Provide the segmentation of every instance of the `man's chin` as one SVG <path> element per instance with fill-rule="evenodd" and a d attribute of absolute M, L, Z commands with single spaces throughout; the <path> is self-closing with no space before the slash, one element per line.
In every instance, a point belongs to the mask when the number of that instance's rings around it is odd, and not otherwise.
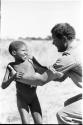
<path fill-rule="evenodd" d="M 58 49 L 58 52 L 64 52 L 68 49 L 66 48 L 62 48 Z"/>

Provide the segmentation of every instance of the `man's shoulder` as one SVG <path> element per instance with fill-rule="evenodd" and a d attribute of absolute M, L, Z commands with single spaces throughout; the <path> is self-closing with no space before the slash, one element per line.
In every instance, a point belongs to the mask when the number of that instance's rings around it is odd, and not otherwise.
<path fill-rule="evenodd" d="M 56 62 L 53 66 L 55 69 L 60 70 L 60 71 L 69 67 L 77 63 L 76 61 L 71 54 L 67 53 L 65 53 L 59 58 L 58 58 Z"/>
<path fill-rule="evenodd" d="M 74 45 L 72 45 L 72 50 L 71 48 L 70 54 L 74 57 L 72 58 L 76 58 L 74 59 L 78 62 L 76 63 L 81 63 L 82 52 L 83 50 L 82 46 L 82 42 L 79 40 L 75 40 L 74 43 Z"/>
<path fill-rule="evenodd" d="M 82 47 L 82 43 L 79 39 L 75 39 L 71 44 L 71 46 L 69 50 L 67 51 L 71 54 L 74 55 L 78 56 L 76 55 L 81 54 L 78 52 L 81 52 Z"/>
<path fill-rule="evenodd" d="M 69 63 L 70 65 L 70 62 L 74 63 L 72 62 L 80 64 L 79 63 L 81 62 L 80 57 L 82 53 L 81 52 L 81 41 L 77 39 L 73 41 L 72 44 L 69 49 L 62 53 L 61 57 L 57 59 L 56 63 L 58 64 L 62 63 L 61 64 Z"/>
<path fill-rule="evenodd" d="M 61 56 L 57 59 L 56 64 L 61 64 L 70 63 L 72 60 L 72 62 L 75 61 L 72 55 L 73 54 L 67 53 L 69 52 L 65 52 L 61 55 L 63 56 Z"/>

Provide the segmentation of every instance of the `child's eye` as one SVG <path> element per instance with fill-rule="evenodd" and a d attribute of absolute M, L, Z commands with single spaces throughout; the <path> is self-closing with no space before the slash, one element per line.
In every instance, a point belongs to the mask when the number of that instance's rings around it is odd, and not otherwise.
<path fill-rule="evenodd" d="M 27 50 L 22 50 L 23 52 L 27 52 Z"/>
<path fill-rule="evenodd" d="M 23 50 L 21 51 L 25 51 L 27 50 Z"/>

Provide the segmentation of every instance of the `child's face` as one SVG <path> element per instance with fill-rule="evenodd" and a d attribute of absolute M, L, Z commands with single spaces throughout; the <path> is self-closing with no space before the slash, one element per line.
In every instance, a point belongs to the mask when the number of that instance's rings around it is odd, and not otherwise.
<path fill-rule="evenodd" d="M 14 56 L 16 60 L 20 60 L 25 61 L 27 57 L 28 53 L 27 46 L 25 45 L 23 45 L 19 47 L 15 52 L 15 56 Z"/>

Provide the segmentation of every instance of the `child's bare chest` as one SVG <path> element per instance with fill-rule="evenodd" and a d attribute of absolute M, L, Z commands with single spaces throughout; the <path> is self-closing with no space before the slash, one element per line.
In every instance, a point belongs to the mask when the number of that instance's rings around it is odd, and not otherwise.
<path fill-rule="evenodd" d="M 14 65 L 14 67 L 15 71 L 24 73 L 25 75 L 27 73 L 29 75 L 34 73 L 35 71 L 32 64 L 31 65 L 31 61 L 30 63 L 28 60 L 18 65 Z"/>

